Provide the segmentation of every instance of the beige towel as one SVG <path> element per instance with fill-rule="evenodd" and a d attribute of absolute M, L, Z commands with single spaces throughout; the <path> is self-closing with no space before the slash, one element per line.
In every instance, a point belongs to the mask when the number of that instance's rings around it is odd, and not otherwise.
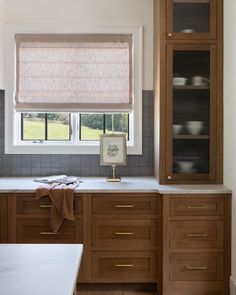
<path fill-rule="evenodd" d="M 45 196 L 49 196 L 50 199 L 52 204 L 50 214 L 50 225 L 51 229 L 54 233 L 58 232 L 58 231 L 64 220 L 65 219 L 72 221 L 74 221 L 73 209 L 74 189 L 78 184 L 72 184 L 68 185 L 62 184 L 54 183 L 50 185 L 46 184 L 41 186 L 37 188 L 36 193 L 36 199 L 38 199 Z"/>

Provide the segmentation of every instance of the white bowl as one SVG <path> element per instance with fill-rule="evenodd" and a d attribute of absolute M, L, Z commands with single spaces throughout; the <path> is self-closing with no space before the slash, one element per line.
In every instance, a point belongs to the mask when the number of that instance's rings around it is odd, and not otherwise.
<path fill-rule="evenodd" d="M 176 86 L 182 86 L 186 85 L 188 78 L 182 77 L 173 77 L 173 85 Z"/>
<path fill-rule="evenodd" d="M 179 167 L 180 172 L 184 173 L 188 173 L 192 172 L 194 164 L 194 162 L 188 161 L 181 161 L 177 162 L 177 163 Z"/>
<path fill-rule="evenodd" d="M 187 121 L 186 123 L 186 127 L 188 131 L 191 135 L 197 135 L 201 133 L 203 126 L 203 121 Z"/>
<path fill-rule="evenodd" d="M 173 134 L 176 135 L 180 133 L 182 129 L 182 125 L 176 124 L 174 124 L 173 127 Z"/>

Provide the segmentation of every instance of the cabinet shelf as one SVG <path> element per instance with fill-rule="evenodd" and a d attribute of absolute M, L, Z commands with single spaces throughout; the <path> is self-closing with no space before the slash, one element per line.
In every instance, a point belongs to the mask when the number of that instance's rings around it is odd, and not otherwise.
<path fill-rule="evenodd" d="M 187 85 L 183 85 L 185 86 L 173 86 L 173 89 L 176 90 L 210 90 L 210 86 L 209 85 L 199 86 Z"/>
<path fill-rule="evenodd" d="M 187 3 L 191 4 L 192 3 L 200 4 L 204 3 L 209 4 L 209 0 L 174 0 L 174 3 L 181 3 L 182 4 Z"/>
<path fill-rule="evenodd" d="M 202 139 L 206 140 L 209 139 L 209 135 L 175 135 L 174 134 L 173 139 L 182 139 L 187 140 L 198 139 Z"/>

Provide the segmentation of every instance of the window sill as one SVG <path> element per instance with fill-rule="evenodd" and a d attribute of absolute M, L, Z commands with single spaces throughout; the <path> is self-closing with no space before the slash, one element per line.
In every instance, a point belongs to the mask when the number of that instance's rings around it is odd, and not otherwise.
<path fill-rule="evenodd" d="M 73 145 L 71 144 L 57 144 L 55 147 L 55 144 L 34 144 L 30 143 L 32 144 L 23 145 L 17 144 L 18 145 L 6 146 L 5 149 L 5 153 L 8 154 L 100 154 L 100 147 L 98 143 L 90 144 Z M 127 144 L 127 154 L 130 155 L 141 155 L 142 153 L 142 147 L 140 144 L 136 146 Z"/>

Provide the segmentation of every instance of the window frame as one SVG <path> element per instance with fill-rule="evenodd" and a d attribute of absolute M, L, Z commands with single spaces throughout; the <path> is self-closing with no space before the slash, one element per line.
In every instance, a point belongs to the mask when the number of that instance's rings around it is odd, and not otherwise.
<path fill-rule="evenodd" d="M 66 142 L 57 141 L 53 142 L 34 143 L 30 142 L 19 142 L 20 129 L 19 122 L 19 113 L 15 112 L 13 99 L 15 82 L 15 70 L 16 66 L 15 47 L 15 34 L 90 34 L 133 34 L 133 87 L 134 97 L 133 110 L 130 114 L 129 119 L 130 135 L 130 139 L 127 145 L 127 154 L 142 154 L 142 30 L 142 25 L 130 26 L 98 26 L 94 27 L 75 24 L 16 24 L 8 24 L 6 31 L 6 39 L 5 80 L 6 84 L 5 103 L 5 153 L 8 154 L 100 154 L 99 141 L 82 141 L 78 143 L 74 141 Z M 72 131 L 76 126 L 77 122 L 72 122 Z"/>

